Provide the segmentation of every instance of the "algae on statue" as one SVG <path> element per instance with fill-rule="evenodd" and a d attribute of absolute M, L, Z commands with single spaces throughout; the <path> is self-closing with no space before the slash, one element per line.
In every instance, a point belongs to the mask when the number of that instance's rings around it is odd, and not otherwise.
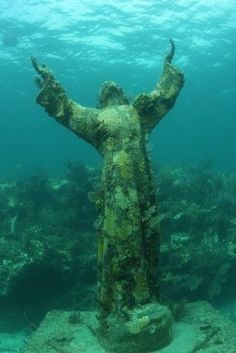
<path fill-rule="evenodd" d="M 97 202 L 99 210 L 98 253 L 98 315 L 101 331 L 106 332 L 109 328 L 109 317 L 120 319 L 129 322 L 131 311 L 139 306 L 158 302 L 158 279 L 157 275 L 160 244 L 158 224 L 157 203 L 152 171 L 146 146 L 151 132 L 156 125 L 173 106 L 184 82 L 183 74 L 171 64 L 175 50 L 174 43 L 171 39 L 171 49 L 165 59 L 161 77 L 154 90 L 150 93 L 137 96 L 133 103 L 129 103 L 122 90 L 117 84 L 111 81 L 106 82 L 102 85 L 99 93 L 100 105 L 99 109 L 84 107 L 68 98 L 63 88 L 46 66 L 38 64 L 35 58 L 32 59 L 33 65 L 39 76 L 37 80 L 41 90 L 36 100 L 38 104 L 44 107 L 47 113 L 57 121 L 94 146 L 104 158 L 102 176 L 100 198 Z"/>

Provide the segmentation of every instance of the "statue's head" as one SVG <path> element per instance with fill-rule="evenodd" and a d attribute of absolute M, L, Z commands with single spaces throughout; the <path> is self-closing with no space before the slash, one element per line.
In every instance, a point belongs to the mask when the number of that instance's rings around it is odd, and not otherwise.
<path fill-rule="evenodd" d="M 99 102 L 100 108 L 104 108 L 109 106 L 118 105 L 124 105 L 129 104 L 127 97 L 124 94 L 122 89 L 118 84 L 113 81 L 105 81 L 101 86 L 99 92 Z"/>

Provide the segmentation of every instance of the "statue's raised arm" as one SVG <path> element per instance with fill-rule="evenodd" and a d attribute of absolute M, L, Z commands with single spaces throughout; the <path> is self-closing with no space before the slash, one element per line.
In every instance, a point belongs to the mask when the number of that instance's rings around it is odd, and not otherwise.
<path fill-rule="evenodd" d="M 97 118 L 98 116 L 98 109 L 84 107 L 73 101 L 72 99 L 68 98 L 64 89 L 61 85 L 55 78 L 51 71 L 44 65 L 39 65 L 35 57 L 31 59 L 34 68 L 38 75 L 36 78 L 36 82 L 41 90 L 36 99 L 37 103 L 44 107 L 44 108 L 48 114 L 61 124 L 71 130 L 77 135 L 96 147 L 99 142 L 100 135 L 102 128 L 101 124 Z"/>
<path fill-rule="evenodd" d="M 171 48 L 165 58 L 162 71 L 161 77 L 155 88 L 152 92 L 148 93 L 144 93 L 137 96 L 134 101 L 133 105 L 138 112 L 140 116 L 143 120 L 145 128 L 147 132 L 151 132 L 156 125 L 168 112 L 172 108 L 179 93 L 184 83 L 184 77 L 181 71 L 171 64 L 175 53 L 175 46 L 174 41 L 170 39 Z"/>

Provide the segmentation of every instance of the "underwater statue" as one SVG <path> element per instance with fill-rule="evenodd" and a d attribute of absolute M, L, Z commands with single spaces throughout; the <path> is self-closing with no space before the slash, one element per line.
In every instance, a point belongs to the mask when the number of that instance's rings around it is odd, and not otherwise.
<path fill-rule="evenodd" d="M 121 89 L 115 82 L 110 81 L 103 83 L 99 93 L 100 107 L 96 109 L 82 106 L 69 98 L 60 84 L 46 66 L 38 64 L 36 58 L 31 59 L 38 76 L 37 80 L 41 90 L 36 99 L 37 103 L 44 107 L 47 113 L 58 122 L 95 147 L 104 159 L 102 174 L 101 189 L 97 203 L 99 212 L 98 249 L 98 319 L 100 326 L 100 334 L 105 337 L 108 332 L 114 345 L 112 351 L 116 352 L 115 339 L 120 346 L 122 339 L 130 340 L 127 330 L 134 334 L 137 342 L 137 333 L 143 330 L 147 339 L 149 330 L 151 336 L 151 330 L 155 331 L 154 313 L 158 300 L 159 291 L 158 284 L 158 270 L 160 241 L 159 232 L 156 194 L 151 166 L 146 146 L 151 133 L 154 128 L 173 106 L 184 82 L 183 74 L 171 64 L 175 51 L 174 41 L 170 40 L 171 48 L 165 59 L 160 79 L 155 88 L 152 92 L 138 95 L 131 105 Z M 143 347 L 131 350 L 146 352 L 147 341 Z M 144 324 L 144 317 L 149 317 L 149 324 Z M 129 351 L 124 348 L 125 353 Z M 142 308 L 144 313 L 141 315 Z"/>

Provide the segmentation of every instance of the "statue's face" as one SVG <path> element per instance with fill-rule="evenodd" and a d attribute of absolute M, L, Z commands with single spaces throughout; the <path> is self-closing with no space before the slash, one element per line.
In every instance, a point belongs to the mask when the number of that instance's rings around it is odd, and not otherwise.
<path fill-rule="evenodd" d="M 128 100 L 124 94 L 122 88 L 117 84 L 113 81 L 107 81 L 102 84 L 102 85 L 99 92 L 99 99 L 100 107 L 103 108 L 114 105 L 120 105 L 129 104 Z"/>

